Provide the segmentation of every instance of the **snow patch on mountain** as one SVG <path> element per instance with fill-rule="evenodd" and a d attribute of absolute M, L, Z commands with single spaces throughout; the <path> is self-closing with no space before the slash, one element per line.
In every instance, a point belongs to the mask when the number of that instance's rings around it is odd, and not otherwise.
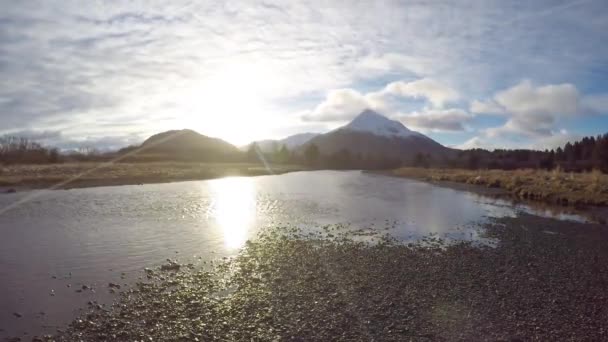
<path fill-rule="evenodd" d="M 348 124 L 337 129 L 340 130 L 348 130 L 364 132 L 368 132 L 379 136 L 392 137 L 402 137 L 421 136 L 420 133 L 410 130 L 400 122 L 395 120 L 391 120 L 384 116 L 368 109 L 359 114 L 359 115 Z"/>

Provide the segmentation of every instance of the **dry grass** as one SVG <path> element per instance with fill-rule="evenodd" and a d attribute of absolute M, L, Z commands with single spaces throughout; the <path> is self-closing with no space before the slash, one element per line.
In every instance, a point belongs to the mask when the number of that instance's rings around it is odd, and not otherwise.
<path fill-rule="evenodd" d="M 250 176 L 271 174 L 262 165 L 245 163 L 198 163 L 176 162 L 134 163 L 118 163 L 104 166 L 98 163 L 88 162 L 75 163 L 40 165 L 20 165 L 0 167 L 0 186 L 7 187 L 21 187 L 38 188 L 51 186 L 72 180 L 59 188 L 66 188 L 111 185 L 167 182 L 185 180 L 192 180 L 209 179 L 235 175 Z M 272 173 L 281 173 L 302 170 L 302 167 L 293 165 L 272 166 Z"/>
<path fill-rule="evenodd" d="M 495 188 L 502 188 L 517 197 L 522 198 L 562 204 L 587 205 L 608 205 L 608 176 L 596 170 L 586 173 L 566 173 L 559 169 L 550 171 L 526 169 L 510 171 L 498 170 L 477 170 L 443 169 L 401 168 L 391 171 L 394 175 L 404 177 L 420 179 L 430 181 L 446 181 L 478 185 Z"/>

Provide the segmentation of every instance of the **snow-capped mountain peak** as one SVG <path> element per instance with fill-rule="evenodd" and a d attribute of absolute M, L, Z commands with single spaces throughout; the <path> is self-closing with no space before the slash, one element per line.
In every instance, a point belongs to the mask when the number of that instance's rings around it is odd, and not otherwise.
<path fill-rule="evenodd" d="M 391 137 L 395 136 L 400 137 L 407 137 L 415 135 L 418 135 L 418 133 L 410 130 L 398 121 L 388 119 L 388 118 L 371 110 L 367 109 L 361 113 L 348 124 L 338 129 L 340 129 L 367 132 L 377 135 Z"/>

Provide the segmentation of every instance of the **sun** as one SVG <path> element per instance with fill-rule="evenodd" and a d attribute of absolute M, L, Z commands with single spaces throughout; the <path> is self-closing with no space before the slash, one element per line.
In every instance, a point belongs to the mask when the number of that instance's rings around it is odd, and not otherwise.
<path fill-rule="evenodd" d="M 187 127 L 198 131 L 203 134 L 220 138 L 236 145 L 247 143 L 255 138 L 266 134 L 273 128 L 268 125 L 273 121 L 268 119 L 267 102 L 267 82 L 272 82 L 273 73 L 263 68 L 257 68 L 255 64 L 240 63 L 227 65 L 212 72 L 197 82 L 185 92 L 182 100 L 185 108 L 185 113 L 181 114 L 183 124 Z"/>

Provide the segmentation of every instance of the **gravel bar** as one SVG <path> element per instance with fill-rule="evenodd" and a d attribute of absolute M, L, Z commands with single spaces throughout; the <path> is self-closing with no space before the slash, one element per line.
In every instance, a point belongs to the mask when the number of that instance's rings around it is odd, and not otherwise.
<path fill-rule="evenodd" d="M 173 260 L 161 268 L 145 270 L 145 280 L 122 293 L 116 304 L 110 308 L 92 305 L 89 312 L 55 335 L 36 337 L 36 341 L 393 341 L 608 341 L 608 235 L 606 226 L 574 223 L 524 215 L 514 218 L 496 219 L 483 228 L 486 236 L 497 241 L 496 246 L 481 246 L 463 242 L 447 243 L 437 239 L 428 239 L 416 244 L 399 243 L 386 236 L 377 236 L 372 243 L 353 238 L 337 226 L 327 227 L 322 235 L 301 237 L 295 228 L 279 227 L 267 230 L 245 247 L 237 257 L 212 265 L 181 265 Z"/>

